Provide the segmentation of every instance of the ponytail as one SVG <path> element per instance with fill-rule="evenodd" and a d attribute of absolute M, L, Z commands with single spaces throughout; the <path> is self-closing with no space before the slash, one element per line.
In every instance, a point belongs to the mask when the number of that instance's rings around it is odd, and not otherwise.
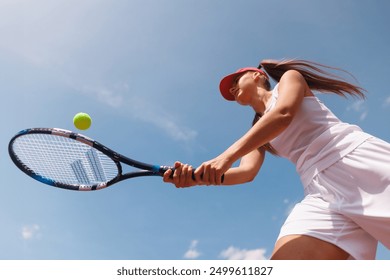
<path fill-rule="evenodd" d="M 346 97 L 349 95 L 361 98 L 365 98 L 364 89 L 346 81 L 340 77 L 325 70 L 334 70 L 346 73 L 352 77 L 353 77 L 350 73 L 344 70 L 305 60 L 267 60 L 262 60 L 258 68 L 263 68 L 271 78 L 278 82 L 279 82 L 284 73 L 289 70 L 295 70 L 301 73 L 308 85 L 310 89 L 326 93 L 326 92 L 334 93 L 340 96 Z"/>

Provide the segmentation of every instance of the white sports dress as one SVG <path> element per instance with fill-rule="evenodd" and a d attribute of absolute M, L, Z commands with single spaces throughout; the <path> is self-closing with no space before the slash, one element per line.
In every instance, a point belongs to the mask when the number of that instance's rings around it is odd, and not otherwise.
<path fill-rule="evenodd" d="M 295 164 L 303 185 L 305 197 L 301 202 L 296 205 L 282 227 L 279 238 L 291 234 L 302 234 L 312 236 L 336 245 L 349 253 L 351 259 L 374 259 L 376 254 L 377 242 L 381 242 L 390 250 L 390 144 L 364 132 L 357 126 L 341 122 L 317 97 L 309 96 L 303 99 L 301 106 L 290 125 L 277 137 L 270 142 L 279 155 L 288 159 Z M 265 114 L 274 108 L 278 97 L 278 85 L 276 85 L 271 99 L 267 106 Z"/>

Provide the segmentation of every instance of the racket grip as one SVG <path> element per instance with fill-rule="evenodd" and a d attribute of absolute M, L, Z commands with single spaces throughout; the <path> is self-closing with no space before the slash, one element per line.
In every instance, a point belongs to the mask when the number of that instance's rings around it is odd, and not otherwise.
<path fill-rule="evenodd" d="M 194 175 L 195 170 L 193 170 L 192 173 L 192 180 L 196 181 L 195 174 Z M 171 175 L 170 174 L 170 178 L 173 178 L 173 174 L 175 170 L 175 168 L 171 167 L 172 168 L 168 168 L 171 169 L 173 171 Z M 225 174 L 224 176 L 224 173 L 221 177 L 221 181 L 223 184 L 224 180 Z M 201 178 L 203 178 L 203 174 L 202 173 Z"/>
<path fill-rule="evenodd" d="M 162 173 L 163 173 L 169 169 L 173 171 L 172 172 L 170 176 L 170 178 L 173 178 L 173 175 L 175 171 L 175 168 L 173 167 L 163 167 L 161 174 Z M 196 171 L 194 169 L 192 172 L 192 180 L 196 181 L 194 180 L 196 180 L 194 172 Z"/>
<path fill-rule="evenodd" d="M 196 170 L 193 170 L 192 175 L 192 179 L 195 181 L 196 180 L 194 172 Z M 225 174 L 224 173 L 221 177 L 221 183 L 225 182 L 224 181 L 224 178 Z M 201 174 L 201 179 L 203 179 L 203 174 Z"/>

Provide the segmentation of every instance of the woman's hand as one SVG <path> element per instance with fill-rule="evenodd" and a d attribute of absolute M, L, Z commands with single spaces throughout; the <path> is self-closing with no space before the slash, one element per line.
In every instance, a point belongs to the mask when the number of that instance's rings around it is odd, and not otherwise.
<path fill-rule="evenodd" d="M 194 169 L 190 165 L 181 163 L 181 162 L 176 161 L 174 166 L 175 170 L 174 171 L 170 169 L 165 172 L 163 176 L 163 181 L 165 182 L 174 184 L 177 188 L 184 188 L 199 185 L 196 181 L 193 180 L 193 173 Z"/>
<path fill-rule="evenodd" d="M 222 153 L 221 155 L 213 159 L 203 163 L 198 167 L 194 173 L 197 182 L 201 182 L 205 185 L 222 185 L 222 177 L 229 168 L 230 168 L 232 164 Z"/>

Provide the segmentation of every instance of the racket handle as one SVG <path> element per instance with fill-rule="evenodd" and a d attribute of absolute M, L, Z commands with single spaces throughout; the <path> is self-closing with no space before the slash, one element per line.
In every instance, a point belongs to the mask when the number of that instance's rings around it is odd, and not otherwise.
<path fill-rule="evenodd" d="M 170 178 L 173 178 L 173 173 L 175 170 L 175 168 L 173 167 L 164 167 L 164 172 L 168 170 L 169 169 L 171 169 L 173 171 L 171 175 L 170 174 Z M 196 181 L 195 174 L 194 175 L 195 170 L 193 170 L 192 173 L 192 180 Z M 224 173 L 221 177 L 221 181 L 223 184 L 224 180 L 224 175 L 225 177 Z M 201 180 L 203 177 L 203 173 L 201 176 Z"/>
<path fill-rule="evenodd" d="M 195 181 L 196 180 L 194 172 L 196 170 L 193 170 L 192 175 L 192 179 Z M 225 177 L 224 173 L 221 177 L 221 183 L 225 182 L 224 181 L 224 175 Z M 203 179 L 203 174 L 201 174 L 201 179 Z"/>

